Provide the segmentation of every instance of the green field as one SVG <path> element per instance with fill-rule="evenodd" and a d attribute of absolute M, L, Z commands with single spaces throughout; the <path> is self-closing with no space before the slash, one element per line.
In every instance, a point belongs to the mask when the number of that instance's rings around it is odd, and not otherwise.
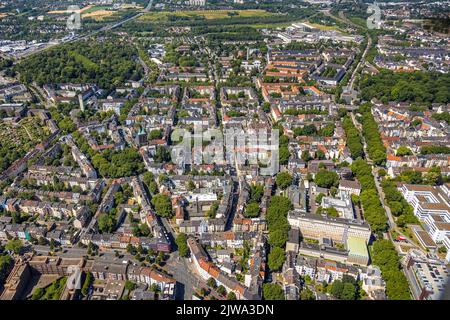
<path fill-rule="evenodd" d="M 292 23 L 287 22 L 285 23 L 270 23 L 252 24 L 247 26 L 258 29 L 268 29 L 281 28 L 285 28 L 291 25 Z"/>
<path fill-rule="evenodd" d="M 305 21 L 307 23 L 312 26 L 321 30 L 328 31 L 332 30 L 341 31 L 339 27 L 337 26 L 330 26 L 314 23 L 309 22 Z"/>
<path fill-rule="evenodd" d="M 82 11 L 83 14 L 86 14 L 101 10 L 106 10 L 111 9 L 111 6 L 95 6 L 91 7 L 87 9 Z"/>
<path fill-rule="evenodd" d="M 140 17 L 139 20 L 144 21 L 168 21 L 169 17 L 183 17 L 195 19 L 196 18 L 203 18 L 207 20 L 212 20 L 232 18 L 242 18 L 263 17 L 274 16 L 279 15 L 274 13 L 268 12 L 264 10 L 199 10 L 194 11 L 184 11 L 170 12 L 166 11 L 162 12 L 154 12 L 148 13 Z"/>

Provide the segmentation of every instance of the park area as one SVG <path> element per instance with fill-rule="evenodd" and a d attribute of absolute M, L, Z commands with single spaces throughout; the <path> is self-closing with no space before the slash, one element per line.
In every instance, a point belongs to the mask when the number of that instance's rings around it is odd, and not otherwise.
<path fill-rule="evenodd" d="M 44 124 L 42 120 L 36 117 L 29 117 L 24 119 L 23 119 L 17 124 L 9 122 L 0 122 L 0 171 L 6 170 L 13 162 L 26 154 L 30 150 L 44 139 L 49 136 L 50 133 L 48 128 Z"/>

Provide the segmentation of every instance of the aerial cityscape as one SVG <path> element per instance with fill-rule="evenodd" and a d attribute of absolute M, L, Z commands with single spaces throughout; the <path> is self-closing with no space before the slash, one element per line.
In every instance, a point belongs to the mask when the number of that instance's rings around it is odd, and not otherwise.
<path fill-rule="evenodd" d="M 376 2 L 361 0 L 0 0 L 0 300 L 260 300 L 450 300 L 450 140 L 450 1 L 393 0 Z"/>

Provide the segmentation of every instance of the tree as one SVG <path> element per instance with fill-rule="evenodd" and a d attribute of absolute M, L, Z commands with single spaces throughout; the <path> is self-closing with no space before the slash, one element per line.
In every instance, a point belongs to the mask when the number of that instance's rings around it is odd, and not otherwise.
<path fill-rule="evenodd" d="M 81 293 L 84 295 L 82 296 L 87 296 L 89 289 L 93 279 L 91 272 L 87 272 L 86 275 L 81 291 Z"/>
<path fill-rule="evenodd" d="M 11 239 L 13 240 L 9 240 L 7 244 L 5 245 L 5 249 L 13 252 L 16 254 L 20 254 L 24 246 L 22 241 L 19 239 Z"/>
<path fill-rule="evenodd" d="M 339 299 L 341 298 L 342 293 L 344 286 L 343 282 L 340 280 L 334 280 L 331 287 L 331 294 L 335 297 Z"/>
<path fill-rule="evenodd" d="M 421 147 L 420 152 L 422 155 L 433 154 L 450 154 L 450 147 L 446 146 L 432 145 L 426 145 Z"/>
<path fill-rule="evenodd" d="M 148 138 L 149 140 L 160 139 L 162 138 L 162 130 L 158 129 L 155 129 L 151 131 L 150 132 L 148 136 Z"/>
<path fill-rule="evenodd" d="M 272 247 L 268 256 L 268 264 L 269 268 L 273 271 L 277 271 L 280 270 L 286 258 L 285 253 L 285 252 L 282 248 L 278 247 Z"/>
<path fill-rule="evenodd" d="M 438 249 L 438 253 L 442 254 L 446 254 L 447 252 L 447 248 L 444 246 L 439 246 Z"/>
<path fill-rule="evenodd" d="M 0 283 L 4 283 L 3 282 L 8 274 L 8 273 L 13 262 L 13 259 L 7 254 L 2 254 L 3 250 L 3 248 L 0 244 Z"/>
<path fill-rule="evenodd" d="M 329 171 L 325 169 L 321 169 L 318 173 L 316 173 L 314 181 L 319 187 L 327 188 L 331 188 L 333 186 L 337 187 L 339 182 L 339 177 L 337 173 L 333 171 Z"/>
<path fill-rule="evenodd" d="M 245 217 L 255 217 L 259 216 L 260 209 L 259 204 L 255 202 L 251 202 L 246 206 L 244 214 Z"/>
<path fill-rule="evenodd" d="M 386 293 L 390 300 L 410 300 L 409 286 L 406 277 L 402 271 L 399 257 L 395 248 L 391 241 L 386 239 L 381 239 L 374 242 L 373 245 L 372 256 L 374 264 L 379 266 L 386 284 Z"/>
<path fill-rule="evenodd" d="M 307 288 L 303 288 L 300 295 L 300 300 L 315 300 L 315 296 L 314 292 Z"/>
<path fill-rule="evenodd" d="M 175 241 L 177 245 L 180 257 L 187 257 L 189 254 L 189 248 L 187 244 L 187 235 L 183 233 L 180 233 L 177 237 Z"/>
<path fill-rule="evenodd" d="M 62 131 L 65 134 L 71 133 L 71 132 L 75 131 L 77 127 L 76 126 L 72 120 L 68 117 L 66 117 L 61 120 L 61 121 L 58 122 L 58 126 Z"/>
<path fill-rule="evenodd" d="M 216 288 L 217 286 L 216 280 L 214 278 L 210 277 L 207 281 L 207 285 L 212 288 Z"/>
<path fill-rule="evenodd" d="M 290 154 L 289 150 L 287 146 L 280 146 L 279 149 L 279 164 L 281 165 L 285 165 L 287 164 L 289 160 Z"/>
<path fill-rule="evenodd" d="M 406 146 L 402 146 L 404 145 L 401 146 L 397 149 L 396 154 L 397 156 L 401 156 L 412 155 L 412 151 Z"/>
<path fill-rule="evenodd" d="M 147 224 L 145 223 L 140 223 L 139 226 L 139 230 L 140 236 L 147 237 L 151 235 L 151 231 Z"/>
<path fill-rule="evenodd" d="M 315 201 L 318 205 L 319 204 L 322 202 L 322 198 L 326 196 L 325 195 L 324 193 L 320 193 L 316 196 Z"/>
<path fill-rule="evenodd" d="M 443 183 L 443 178 L 442 176 L 440 167 L 434 166 L 424 175 L 424 179 L 423 179 L 426 184 L 433 185 L 439 185 Z"/>
<path fill-rule="evenodd" d="M 269 234 L 269 239 L 268 241 L 271 246 L 276 247 L 280 247 L 280 248 L 284 246 L 288 239 L 288 234 L 285 230 L 279 229 L 275 229 L 277 230 L 270 231 Z"/>
<path fill-rule="evenodd" d="M 232 291 L 230 291 L 227 295 L 227 300 L 236 300 L 237 298 L 234 292 Z"/>
<path fill-rule="evenodd" d="M 158 186 L 154 178 L 154 177 L 153 173 L 149 172 L 145 172 L 143 177 L 143 181 L 147 186 L 148 189 L 151 194 L 155 194 L 158 193 Z"/>
<path fill-rule="evenodd" d="M 310 151 L 304 150 L 301 155 L 301 159 L 306 162 L 310 161 L 312 159 L 309 152 Z"/>
<path fill-rule="evenodd" d="M 101 233 L 110 233 L 112 232 L 115 225 L 115 221 L 106 213 L 101 213 L 98 218 L 98 227 Z"/>
<path fill-rule="evenodd" d="M 134 255 L 136 255 L 137 251 L 135 247 L 131 244 L 128 244 L 126 248 L 126 251 L 131 254 Z"/>
<path fill-rule="evenodd" d="M 263 298 L 266 300 L 285 300 L 285 298 L 283 290 L 281 286 L 277 284 L 273 283 L 267 283 L 263 284 Z"/>
<path fill-rule="evenodd" d="M 216 290 L 219 294 L 223 296 L 226 295 L 227 292 L 226 291 L 225 287 L 223 285 L 219 285 Z"/>
<path fill-rule="evenodd" d="M 341 299 L 346 300 L 355 300 L 356 298 L 356 289 L 354 284 L 347 282 L 348 283 L 344 283 L 343 288 L 341 294 Z"/>
<path fill-rule="evenodd" d="M 135 290 L 136 286 L 137 285 L 133 282 L 129 280 L 126 280 L 125 285 L 125 289 L 129 291 L 131 291 Z"/>
<path fill-rule="evenodd" d="M 250 201 L 248 202 L 260 202 L 264 192 L 264 188 L 262 185 L 258 184 L 254 185 L 251 185 L 250 188 Z"/>
<path fill-rule="evenodd" d="M 194 190 L 195 189 L 195 185 L 193 181 L 191 180 L 189 180 L 187 184 L 187 190 L 190 191 Z"/>
<path fill-rule="evenodd" d="M 39 300 L 44 296 L 45 292 L 44 288 L 36 288 L 33 293 L 31 299 L 32 300 Z"/>
<path fill-rule="evenodd" d="M 170 197 L 164 194 L 158 194 L 154 195 L 151 201 L 155 209 L 157 214 L 163 217 L 171 217 L 172 215 L 172 204 L 170 200 Z"/>
<path fill-rule="evenodd" d="M 278 174 L 276 178 L 276 183 L 279 188 L 283 190 L 284 190 L 289 186 L 292 184 L 293 179 L 292 175 L 285 171 L 278 173 Z"/>

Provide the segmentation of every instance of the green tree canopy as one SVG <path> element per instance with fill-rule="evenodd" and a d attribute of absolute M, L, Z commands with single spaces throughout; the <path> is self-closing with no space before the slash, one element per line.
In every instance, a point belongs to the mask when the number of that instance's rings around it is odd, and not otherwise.
<path fill-rule="evenodd" d="M 277 284 L 271 283 L 266 283 L 264 284 L 263 285 L 263 298 L 266 300 L 285 300 L 284 292 L 281 286 Z"/>

